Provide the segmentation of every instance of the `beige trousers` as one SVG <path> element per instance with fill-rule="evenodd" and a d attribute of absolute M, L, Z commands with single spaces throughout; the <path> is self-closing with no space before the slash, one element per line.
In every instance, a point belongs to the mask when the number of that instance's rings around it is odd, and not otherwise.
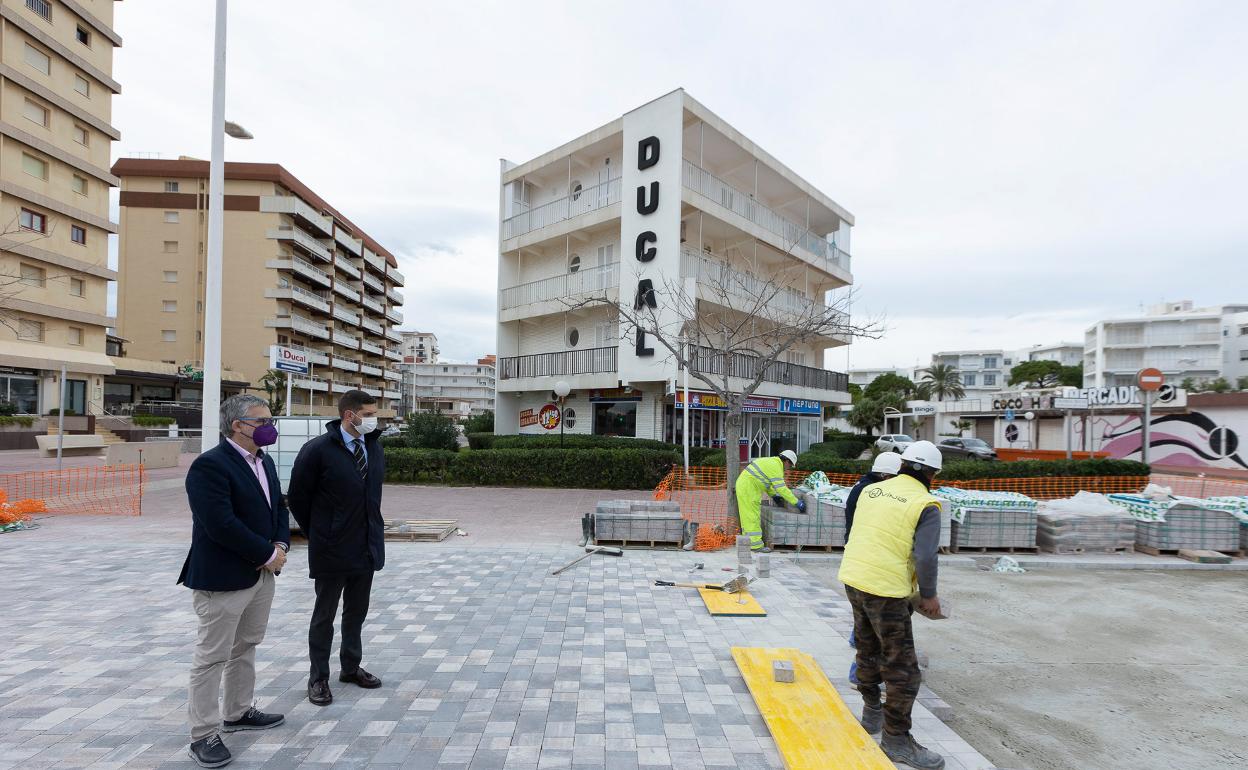
<path fill-rule="evenodd" d="M 189 682 L 189 716 L 192 742 L 211 736 L 220 729 L 223 714 L 226 721 L 238 720 L 253 704 L 255 678 L 255 648 L 264 637 L 274 595 L 275 577 L 268 570 L 261 570 L 257 584 L 244 590 L 216 592 L 193 590 L 193 605 L 199 620 L 198 635 Z M 224 707 L 217 702 L 224 689 Z"/>

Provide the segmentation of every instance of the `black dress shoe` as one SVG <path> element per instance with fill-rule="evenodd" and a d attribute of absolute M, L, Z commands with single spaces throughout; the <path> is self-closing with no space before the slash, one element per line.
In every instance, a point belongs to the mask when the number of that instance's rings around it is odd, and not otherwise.
<path fill-rule="evenodd" d="M 264 713 L 253 707 L 248 709 L 240 719 L 231 721 L 223 721 L 222 732 L 230 732 L 244 730 L 263 730 L 272 728 L 284 723 L 284 715 Z"/>
<path fill-rule="evenodd" d="M 369 689 L 374 689 L 382 687 L 382 680 L 361 668 L 352 673 L 342 672 L 340 675 L 340 682 L 353 683 L 362 688 Z"/>
<path fill-rule="evenodd" d="M 206 738 L 191 743 L 188 748 L 188 752 L 192 759 L 201 767 L 212 768 L 224 766 L 232 761 L 232 755 L 216 733 Z"/>
<path fill-rule="evenodd" d="M 309 701 L 315 705 L 322 706 L 331 705 L 333 698 L 327 679 L 318 681 L 309 683 L 308 688 L 308 695 Z"/>

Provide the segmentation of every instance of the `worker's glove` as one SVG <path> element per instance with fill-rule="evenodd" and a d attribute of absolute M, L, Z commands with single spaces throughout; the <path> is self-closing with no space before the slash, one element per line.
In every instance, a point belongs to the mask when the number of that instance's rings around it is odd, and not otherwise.
<path fill-rule="evenodd" d="M 806 513 L 807 507 L 807 503 L 803 500 L 799 500 L 797 503 L 797 508 L 800 513 Z"/>
<path fill-rule="evenodd" d="M 779 495 L 773 495 L 772 500 L 775 504 L 775 505 L 783 507 L 785 503 L 785 501 L 783 497 Z"/>

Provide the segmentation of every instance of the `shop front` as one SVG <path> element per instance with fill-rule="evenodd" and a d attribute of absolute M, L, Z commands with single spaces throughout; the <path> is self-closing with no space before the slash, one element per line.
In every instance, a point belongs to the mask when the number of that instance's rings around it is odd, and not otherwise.
<path fill-rule="evenodd" d="M 815 401 L 756 396 L 746 397 L 743 407 L 743 423 L 739 449 L 741 460 L 775 455 L 784 450 L 803 452 L 812 444 L 822 440 L 822 405 Z M 718 395 L 699 391 L 689 391 L 689 424 L 690 446 L 725 447 L 724 426 L 728 406 Z M 685 393 L 679 389 L 665 406 L 664 440 L 676 444 L 683 444 Z"/>

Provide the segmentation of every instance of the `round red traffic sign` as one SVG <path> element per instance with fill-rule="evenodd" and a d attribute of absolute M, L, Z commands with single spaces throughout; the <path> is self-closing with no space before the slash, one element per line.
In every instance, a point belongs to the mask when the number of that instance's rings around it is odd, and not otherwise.
<path fill-rule="evenodd" d="M 1165 381 L 1163 373 L 1158 368 L 1144 368 L 1139 371 L 1137 375 L 1137 384 L 1142 391 L 1150 392 L 1159 390 L 1163 386 Z"/>

